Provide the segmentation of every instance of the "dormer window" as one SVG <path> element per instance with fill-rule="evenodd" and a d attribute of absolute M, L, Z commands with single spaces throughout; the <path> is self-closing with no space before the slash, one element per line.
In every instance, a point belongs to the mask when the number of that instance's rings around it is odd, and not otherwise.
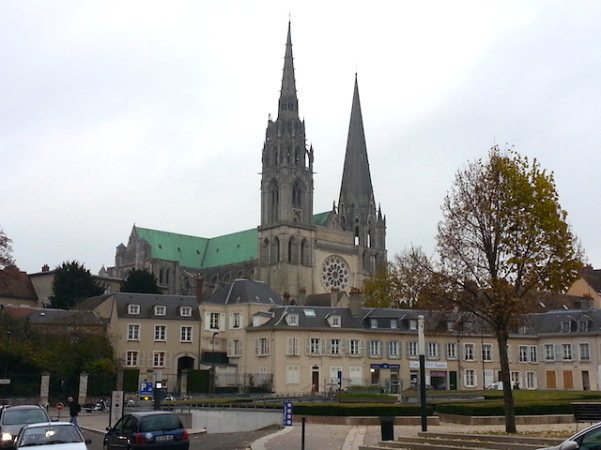
<path fill-rule="evenodd" d="M 417 320 L 415 319 L 410 319 L 409 322 L 409 329 L 412 330 L 417 330 Z"/>
<path fill-rule="evenodd" d="M 299 322 L 299 318 L 297 314 L 290 314 L 288 317 L 288 324 L 291 326 L 298 326 Z"/>
<path fill-rule="evenodd" d="M 340 316 L 331 316 L 331 326 L 334 327 L 340 327 L 341 325 L 341 323 Z"/>
<path fill-rule="evenodd" d="M 578 323 L 578 331 L 581 332 L 587 332 L 588 330 L 588 321 L 586 320 L 579 320 Z"/>
<path fill-rule="evenodd" d="M 518 334 L 522 335 L 526 335 L 527 333 L 527 327 L 525 326 L 522 326 L 518 327 Z"/>
<path fill-rule="evenodd" d="M 561 324 L 561 332 L 568 333 L 571 331 L 571 322 L 569 321 L 562 321 Z"/>
<path fill-rule="evenodd" d="M 132 304 L 128 305 L 128 314 L 133 315 L 139 315 L 140 313 L 140 305 L 136 304 Z"/>
<path fill-rule="evenodd" d="M 371 319 L 370 320 L 370 328 L 378 328 L 378 323 L 377 319 L 373 318 Z"/>
<path fill-rule="evenodd" d="M 192 308 L 188 306 L 182 306 L 180 309 L 180 316 L 183 317 L 191 317 L 192 315 Z"/>
<path fill-rule="evenodd" d="M 157 316 L 165 316 L 166 314 L 166 306 L 160 305 L 158 305 L 154 307 L 154 314 Z"/>
<path fill-rule="evenodd" d="M 393 329 L 397 329 L 398 327 L 398 319 L 394 318 L 392 318 L 390 322 L 390 328 Z"/>

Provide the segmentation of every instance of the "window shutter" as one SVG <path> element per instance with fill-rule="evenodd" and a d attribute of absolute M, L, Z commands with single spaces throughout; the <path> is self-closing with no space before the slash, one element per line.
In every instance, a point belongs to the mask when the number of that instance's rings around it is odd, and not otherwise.
<path fill-rule="evenodd" d="M 264 354 L 269 355 L 270 355 L 270 339 L 268 338 L 265 339 L 266 345 L 266 353 Z"/>
<path fill-rule="evenodd" d="M 229 320 L 228 327 L 229 329 L 233 329 L 234 323 L 234 313 L 229 313 Z"/>
<path fill-rule="evenodd" d="M 205 312 L 205 318 L 204 329 L 208 331 L 209 329 L 210 331 L 210 312 Z"/>
<path fill-rule="evenodd" d="M 233 344 L 231 339 L 228 339 L 227 342 L 227 356 L 232 356 L 232 346 Z"/>
<path fill-rule="evenodd" d="M 164 364 L 166 368 L 170 368 L 171 366 L 171 352 L 165 352 L 164 355 Z"/>
<path fill-rule="evenodd" d="M 311 339 L 309 338 L 305 338 L 306 346 L 306 355 L 310 355 L 311 353 Z"/>
<path fill-rule="evenodd" d="M 225 330 L 225 313 L 219 313 L 219 329 L 221 330 Z"/>
<path fill-rule="evenodd" d="M 255 340 L 255 355 L 260 355 L 260 340 L 261 339 L 257 338 Z"/>

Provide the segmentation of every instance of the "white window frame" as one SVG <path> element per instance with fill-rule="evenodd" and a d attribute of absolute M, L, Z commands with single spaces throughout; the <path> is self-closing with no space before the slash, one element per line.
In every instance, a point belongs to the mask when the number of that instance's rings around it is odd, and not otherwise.
<path fill-rule="evenodd" d="M 521 363 L 525 363 L 529 362 L 529 355 L 528 346 L 524 345 L 519 345 L 518 347 L 519 361 Z"/>
<path fill-rule="evenodd" d="M 300 366 L 298 365 L 287 365 L 286 372 L 286 384 L 300 384 Z"/>
<path fill-rule="evenodd" d="M 329 344 L 329 355 L 334 356 L 342 356 L 342 343 L 341 339 L 336 338 L 334 339 L 330 339 Z"/>
<path fill-rule="evenodd" d="M 289 356 L 298 356 L 300 355 L 299 348 L 299 338 L 294 336 L 291 336 L 287 337 L 287 348 L 286 355 Z"/>
<path fill-rule="evenodd" d="M 191 317 L 192 315 L 192 308 L 189 306 L 182 306 L 180 309 L 180 316 L 183 317 Z"/>
<path fill-rule="evenodd" d="M 291 326 L 298 326 L 299 322 L 299 318 L 298 314 L 290 314 L 288 324 Z"/>
<path fill-rule="evenodd" d="M 217 312 L 209 312 L 209 329 L 212 330 L 219 330 L 220 328 L 220 322 L 221 314 Z"/>
<path fill-rule="evenodd" d="M 556 359 L 556 353 L 555 344 L 544 344 L 544 360 L 547 361 L 555 361 Z"/>
<path fill-rule="evenodd" d="M 242 356 L 242 341 L 239 339 L 229 339 L 227 342 L 227 356 L 230 357 L 238 357 Z"/>
<path fill-rule="evenodd" d="M 154 328 L 154 342 L 164 342 L 166 341 L 167 333 L 167 326 L 165 325 L 155 325 Z"/>
<path fill-rule="evenodd" d="M 536 389 L 537 387 L 537 381 L 536 372 L 528 371 L 529 372 L 525 372 L 525 388 L 528 389 Z"/>
<path fill-rule="evenodd" d="M 410 341 L 408 342 L 407 343 L 407 357 L 411 359 L 419 358 L 418 357 L 419 352 L 418 349 L 418 341 Z"/>
<path fill-rule="evenodd" d="M 482 354 L 482 361 L 488 362 L 492 362 L 493 360 L 493 345 L 489 343 L 483 343 L 482 346 L 481 350 Z"/>
<path fill-rule="evenodd" d="M 140 313 L 140 305 L 138 304 L 129 304 L 128 307 L 128 314 L 133 315 L 139 315 Z"/>
<path fill-rule="evenodd" d="M 457 360 L 458 358 L 458 354 L 457 350 L 458 348 L 458 344 L 454 342 L 448 342 L 445 347 L 446 359 L 449 360 Z"/>
<path fill-rule="evenodd" d="M 474 355 L 475 349 L 475 345 L 472 343 L 464 343 L 464 358 L 462 358 L 466 361 L 475 361 L 475 353 Z"/>
<path fill-rule="evenodd" d="M 157 351 L 153 352 L 153 367 L 161 368 L 165 368 L 166 366 L 166 352 L 162 351 Z"/>
<path fill-rule="evenodd" d="M 361 350 L 362 346 L 361 344 L 361 340 L 357 339 L 349 339 L 349 350 L 348 355 L 354 357 L 358 357 L 362 356 L 362 352 Z"/>
<path fill-rule="evenodd" d="M 308 341 L 308 354 L 312 356 L 318 356 L 322 355 L 322 342 L 321 338 L 309 338 Z"/>
<path fill-rule="evenodd" d="M 590 344 L 587 342 L 582 342 L 578 344 L 579 353 L 579 357 L 580 361 L 589 361 L 591 360 L 590 349 Z"/>
<path fill-rule="evenodd" d="M 165 316 L 166 314 L 166 306 L 162 305 L 156 305 L 154 308 L 154 315 L 157 316 Z"/>
<path fill-rule="evenodd" d="M 180 329 L 180 342 L 182 342 L 189 343 L 193 341 L 193 327 L 188 325 L 182 325 Z"/>
<path fill-rule="evenodd" d="M 140 339 L 140 328 L 141 328 L 139 324 L 128 324 L 128 328 L 127 339 L 129 341 L 139 341 Z"/>
<path fill-rule="evenodd" d="M 529 346 L 529 357 L 530 363 L 538 363 L 538 347 L 535 345 L 531 345 L 533 346 Z"/>
<path fill-rule="evenodd" d="M 470 388 L 472 388 L 477 386 L 477 375 L 476 370 L 472 369 L 464 369 L 464 386 Z"/>
<path fill-rule="evenodd" d="M 126 353 L 126 367 L 138 367 L 139 365 L 139 351 L 135 350 L 128 350 Z"/>
<path fill-rule="evenodd" d="M 562 356 L 562 360 L 565 361 L 573 361 L 573 353 L 572 344 L 570 343 L 563 343 L 562 345 L 561 343 Z"/>
<path fill-rule="evenodd" d="M 269 338 L 257 338 L 255 341 L 255 355 L 258 356 L 268 356 L 270 353 L 270 342 Z"/>
<path fill-rule="evenodd" d="M 375 339 L 371 339 L 373 340 L 369 340 L 368 351 L 368 357 L 373 358 L 381 358 L 382 356 L 382 341 Z"/>
<path fill-rule="evenodd" d="M 396 340 L 392 340 L 387 342 L 387 357 L 390 359 L 400 359 L 401 357 L 401 342 Z"/>
<path fill-rule="evenodd" d="M 426 345 L 427 349 L 427 353 L 426 355 L 428 359 L 440 359 L 439 352 L 439 343 L 437 342 L 427 342 Z"/>

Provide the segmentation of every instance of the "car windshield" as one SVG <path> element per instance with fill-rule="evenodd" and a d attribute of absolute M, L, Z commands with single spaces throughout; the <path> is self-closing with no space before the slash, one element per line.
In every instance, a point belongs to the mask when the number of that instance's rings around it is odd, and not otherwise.
<path fill-rule="evenodd" d="M 171 430 L 183 428 L 180 420 L 178 416 L 165 414 L 166 415 L 157 415 L 145 417 L 141 420 L 140 428 L 140 432 L 160 431 L 167 430 Z"/>
<path fill-rule="evenodd" d="M 43 410 L 39 409 L 7 409 L 4 413 L 2 417 L 2 423 L 5 425 L 16 425 L 29 424 L 43 422 L 49 421 L 46 415 Z"/>
<path fill-rule="evenodd" d="M 25 428 L 22 433 L 19 448 L 24 447 L 28 447 L 42 445 L 47 445 L 67 443 L 77 443 L 82 442 L 82 438 L 73 425 L 49 425 L 47 426 L 38 426 L 30 428 Z"/>

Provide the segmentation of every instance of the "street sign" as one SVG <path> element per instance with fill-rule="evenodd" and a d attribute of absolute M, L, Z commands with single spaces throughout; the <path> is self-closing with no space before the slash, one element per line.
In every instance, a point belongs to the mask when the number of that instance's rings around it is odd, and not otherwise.
<path fill-rule="evenodd" d="M 0 385 L 6 385 L 10 384 L 11 380 L 9 379 L 0 379 Z"/>
<path fill-rule="evenodd" d="M 62 410 L 64 408 L 64 404 L 62 402 L 58 402 L 55 407 L 58 410 Z"/>
<path fill-rule="evenodd" d="M 293 417 L 292 412 L 293 408 L 292 406 L 292 402 L 284 402 L 283 409 L 283 425 L 286 426 L 292 426 L 292 419 Z"/>
<path fill-rule="evenodd" d="M 153 383 L 151 382 L 141 382 L 140 387 L 140 396 L 143 397 L 152 397 L 153 393 Z"/>

